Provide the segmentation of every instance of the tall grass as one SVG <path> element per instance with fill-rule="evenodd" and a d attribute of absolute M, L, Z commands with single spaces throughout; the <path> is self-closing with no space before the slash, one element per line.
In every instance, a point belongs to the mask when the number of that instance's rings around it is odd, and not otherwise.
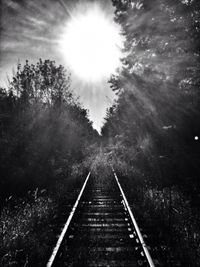
<path fill-rule="evenodd" d="M 56 184 L 48 193 L 46 189 L 41 190 L 37 189 L 33 191 L 30 191 L 22 198 L 11 196 L 4 201 L 4 204 L 1 210 L 0 221 L 0 234 L 2 237 L 2 242 L 0 242 L 0 266 L 34 266 L 45 266 L 55 244 L 57 239 L 56 235 L 60 234 L 61 229 L 58 226 L 57 220 L 64 225 L 66 219 L 85 179 L 91 161 L 86 159 L 85 161 L 72 165 L 70 174 L 67 175 L 68 170 L 62 169 L 56 177 Z"/>
<path fill-rule="evenodd" d="M 29 193 L 27 197 L 22 199 L 11 198 L 6 201 L 6 204 L 2 210 L 0 218 L 0 226 L 2 238 L 2 242 L 0 246 L 1 252 L 1 266 L 33 266 L 33 264 L 37 262 L 37 266 L 40 266 L 39 262 L 43 262 L 47 252 L 48 248 L 47 242 L 48 237 L 46 236 L 48 229 L 47 223 L 51 217 L 54 213 L 56 206 L 55 202 L 49 197 L 45 194 L 44 190 L 40 191 L 39 192 L 37 188 L 35 192 Z"/>

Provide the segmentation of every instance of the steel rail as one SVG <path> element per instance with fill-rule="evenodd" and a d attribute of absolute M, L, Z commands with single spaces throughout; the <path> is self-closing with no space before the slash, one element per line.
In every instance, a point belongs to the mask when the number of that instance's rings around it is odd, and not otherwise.
<path fill-rule="evenodd" d="M 80 199 L 82 195 L 88 180 L 90 176 L 91 172 L 89 172 L 86 178 L 81 190 L 75 203 L 67 220 L 62 231 L 56 244 L 46 266 L 47 267 L 52 267 L 56 256 L 60 247 L 67 230 L 69 226 L 73 216 L 79 203 Z"/>
<path fill-rule="evenodd" d="M 111 167 L 113 171 L 114 175 L 115 178 L 119 188 L 125 204 L 129 213 L 130 216 L 136 232 L 143 249 L 145 255 L 147 260 L 150 267 L 155 267 L 155 266 L 152 259 L 147 247 L 147 245 L 145 243 L 139 228 L 132 212 L 125 195 L 123 190 L 120 184 L 117 176 L 113 168 L 114 167 Z"/>

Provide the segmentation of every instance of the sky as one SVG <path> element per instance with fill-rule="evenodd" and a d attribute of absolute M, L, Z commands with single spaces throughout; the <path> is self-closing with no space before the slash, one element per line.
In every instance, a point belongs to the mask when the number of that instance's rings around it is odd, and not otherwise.
<path fill-rule="evenodd" d="M 89 117 L 93 122 L 93 127 L 99 131 L 103 123 L 107 108 L 112 105 L 115 96 L 109 86 L 108 81 L 110 74 L 95 82 L 84 81 L 70 68 L 58 44 L 64 29 L 76 10 L 84 12 L 87 7 L 94 5 L 98 5 L 109 21 L 113 22 L 114 13 L 111 1 L 105 0 L 98 1 L 80 0 L 7 0 L 1 0 L 1 4 L 0 9 L 1 13 L 0 40 L 0 85 L 4 87 L 8 85 L 7 77 L 12 77 L 18 61 L 23 64 L 27 58 L 30 63 L 36 63 L 39 58 L 46 59 L 55 60 L 58 66 L 60 63 L 70 70 L 72 77 L 72 82 L 71 86 L 76 96 L 79 96 L 79 100 L 82 104 L 89 112 Z"/>

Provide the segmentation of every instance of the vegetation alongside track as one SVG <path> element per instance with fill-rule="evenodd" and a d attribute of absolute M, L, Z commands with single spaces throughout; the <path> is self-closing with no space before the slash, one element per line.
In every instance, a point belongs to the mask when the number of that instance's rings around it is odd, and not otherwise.
<path fill-rule="evenodd" d="M 87 111 L 83 109 L 70 90 L 70 76 L 62 66 L 56 66 L 54 62 L 48 60 L 44 61 L 40 60 L 35 67 L 27 62 L 24 66 L 18 65 L 17 72 L 10 83 L 9 90 L 1 89 L 0 94 L 0 159 L 1 163 L 0 168 L 1 178 L 0 182 L 1 210 L 1 229 L 3 241 L 0 246 L 3 266 L 43 266 L 55 241 L 56 235 L 61 231 L 51 226 L 51 220 L 55 217 L 55 222 L 60 215 L 60 209 L 65 201 L 69 208 L 65 210 L 64 223 L 76 194 L 79 189 L 88 169 L 90 151 L 89 146 L 93 144 L 98 136 L 87 116 Z"/>
<path fill-rule="evenodd" d="M 200 118 L 199 71 L 200 43 L 199 34 L 200 8 L 199 1 L 163 0 L 146 1 L 140 0 L 126 1 L 113 1 L 115 12 L 115 20 L 121 27 L 124 38 L 124 56 L 122 60 L 123 66 L 117 75 L 113 75 L 110 80 L 111 86 L 118 96 L 116 102 L 108 111 L 102 130 L 103 139 L 109 157 L 112 161 L 115 169 L 121 176 L 121 181 L 131 199 L 136 201 L 144 219 L 156 225 L 165 241 L 165 249 L 169 248 L 173 255 L 183 259 L 182 266 L 195 266 L 200 265 L 200 255 L 199 251 L 200 231 L 199 227 L 200 215 L 199 205 L 200 195 L 200 166 L 199 162 L 200 148 L 199 142 L 200 130 Z"/>
<path fill-rule="evenodd" d="M 180 258 L 185 266 L 200 266 L 200 233 L 199 224 L 200 220 L 199 199 L 200 150 L 199 73 L 200 67 L 199 34 L 200 8 L 198 0 L 189 1 L 175 0 L 156 0 L 152 1 L 134 0 L 114 1 L 116 23 L 120 23 L 125 40 L 123 66 L 117 75 L 111 77 L 110 82 L 112 88 L 119 97 L 107 113 L 101 136 L 93 129 L 86 111 L 75 97 L 70 88 L 70 74 L 61 66 L 56 66 L 55 62 L 48 60 L 40 60 L 36 65 L 32 65 L 27 61 L 24 66 L 18 64 L 16 73 L 9 84 L 9 89 L 0 89 L 0 168 L 1 178 L 0 183 L 1 205 L 1 230 L 3 237 L 1 248 L 3 266 L 40 266 L 45 260 L 60 229 L 51 230 L 57 225 L 62 211 L 63 203 L 67 203 L 66 216 L 77 193 L 74 188 L 79 189 L 93 161 L 93 171 L 102 175 L 107 175 L 105 165 L 112 164 L 117 173 L 132 206 L 138 214 L 139 218 L 156 227 L 163 242 L 163 250 L 168 250 L 168 261 Z"/>

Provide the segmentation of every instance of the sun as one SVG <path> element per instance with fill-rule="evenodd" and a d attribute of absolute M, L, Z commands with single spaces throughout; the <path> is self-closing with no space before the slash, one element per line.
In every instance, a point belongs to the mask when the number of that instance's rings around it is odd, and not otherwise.
<path fill-rule="evenodd" d="M 109 18 L 108 18 L 100 8 L 91 8 L 83 13 L 79 13 L 75 15 L 67 22 L 60 40 L 60 47 L 64 58 L 75 74 L 81 79 L 87 81 L 98 81 L 106 77 L 109 77 L 111 73 L 114 73 L 116 69 L 120 65 L 121 49 L 121 35 L 118 26 Z"/>

